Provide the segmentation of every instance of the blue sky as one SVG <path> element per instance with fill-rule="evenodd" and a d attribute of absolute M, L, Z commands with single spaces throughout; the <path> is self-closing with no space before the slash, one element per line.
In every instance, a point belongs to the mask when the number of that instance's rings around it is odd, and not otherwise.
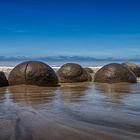
<path fill-rule="evenodd" d="M 67 55 L 102 57 L 132 57 L 140 54 L 140 0 L 47 0 L 0 0 L 0 55 L 9 56 L 30 56 L 34 57 L 47 56 Z"/>

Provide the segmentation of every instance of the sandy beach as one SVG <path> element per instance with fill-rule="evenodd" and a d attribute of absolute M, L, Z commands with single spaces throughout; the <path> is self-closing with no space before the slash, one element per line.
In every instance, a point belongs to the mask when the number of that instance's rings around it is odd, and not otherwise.
<path fill-rule="evenodd" d="M 140 84 L 115 84 L 111 85 L 107 84 L 96 84 L 85 82 L 87 83 L 68 84 L 64 84 L 60 87 L 55 88 L 51 88 L 32 86 L 25 86 L 23 85 L 0 88 L 0 140 L 20 140 L 18 139 L 27 140 L 44 140 L 48 139 L 53 140 L 107 140 L 140 140 L 140 121 L 139 117 L 140 113 L 140 109 L 139 108 L 140 104 L 139 100 L 140 96 L 139 92 L 140 88 Z"/>
<path fill-rule="evenodd" d="M 139 92 L 140 88 L 140 81 L 138 77 L 138 83 L 132 84 L 125 83 L 111 84 L 96 83 L 92 82 L 70 83 L 61 83 L 61 86 L 55 87 L 43 87 L 27 85 L 20 85 L 5 87 L 0 87 L 0 140 L 44 140 L 48 139 L 53 140 L 133 140 L 140 140 L 140 121 L 139 117 L 140 113 L 140 101 L 139 103 L 140 96 Z M 5 71 L 7 78 L 11 70 L 15 67 L 11 66 L 1 66 L 0 71 Z M 87 66 L 90 68 L 96 73 L 103 66 Z M 61 67 L 53 66 L 52 68 L 56 71 Z M 94 77 L 94 73 L 90 75 Z"/>

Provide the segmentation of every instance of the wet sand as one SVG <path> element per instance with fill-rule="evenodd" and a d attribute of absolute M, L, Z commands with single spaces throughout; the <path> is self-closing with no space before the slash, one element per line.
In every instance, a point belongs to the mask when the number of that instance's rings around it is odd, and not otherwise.
<path fill-rule="evenodd" d="M 116 84 L 111 84 L 81 83 L 73 84 L 64 84 L 60 87 L 54 88 L 41 87 L 33 86 L 25 86 L 23 85 L 0 88 L 0 140 L 139 140 L 140 138 L 140 84 L 128 84 L 124 83 Z"/>

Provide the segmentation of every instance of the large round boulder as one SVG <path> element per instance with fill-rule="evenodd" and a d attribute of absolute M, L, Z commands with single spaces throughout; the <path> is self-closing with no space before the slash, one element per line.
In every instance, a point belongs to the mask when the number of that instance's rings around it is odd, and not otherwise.
<path fill-rule="evenodd" d="M 136 76 L 136 77 L 140 77 L 140 67 L 137 65 L 133 63 L 127 62 L 126 63 L 122 63 L 122 65 L 131 70 Z"/>
<path fill-rule="evenodd" d="M 8 81 L 4 72 L 0 71 L 0 87 L 7 86 L 8 86 Z"/>
<path fill-rule="evenodd" d="M 16 66 L 10 73 L 8 78 L 9 84 L 10 85 L 16 85 L 23 84 L 30 85 L 47 86 L 57 86 L 58 84 L 58 79 L 53 69 L 48 65 L 44 63 L 37 61 L 26 61 L 28 62 L 24 62 Z"/>
<path fill-rule="evenodd" d="M 136 77 L 133 72 L 132 72 L 128 69 L 122 65 L 120 64 L 114 63 L 110 63 L 112 64 L 109 64 L 103 67 L 99 70 L 96 73 L 94 79 L 95 82 L 106 83 L 118 83 L 122 82 L 135 83 L 137 82 Z"/>
<path fill-rule="evenodd" d="M 71 83 L 78 82 L 91 81 L 92 78 L 91 78 L 90 74 L 85 71 L 79 64 L 72 63 L 69 63 L 65 64 L 59 69 L 57 73 L 58 75 L 59 82 L 64 83 Z"/>
<path fill-rule="evenodd" d="M 93 74 L 94 72 L 91 68 L 85 67 L 87 68 L 84 68 L 87 72 Z"/>

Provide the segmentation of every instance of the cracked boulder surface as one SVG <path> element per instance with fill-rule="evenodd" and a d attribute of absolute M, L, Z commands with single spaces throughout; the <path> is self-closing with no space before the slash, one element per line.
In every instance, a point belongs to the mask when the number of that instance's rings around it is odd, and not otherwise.
<path fill-rule="evenodd" d="M 105 83 L 118 83 L 123 82 L 132 83 L 136 83 L 137 81 L 135 74 L 125 67 L 123 65 L 115 63 L 111 63 L 111 64 L 106 65 L 99 70 L 95 73 L 94 82 Z"/>
<path fill-rule="evenodd" d="M 137 65 L 133 63 L 127 62 L 126 63 L 122 63 L 123 67 L 124 66 L 133 72 L 136 76 L 136 77 L 140 77 L 140 67 Z"/>
<path fill-rule="evenodd" d="M 91 81 L 92 78 L 90 74 L 85 71 L 79 64 L 73 63 L 67 63 L 65 64 L 59 69 L 57 73 L 59 81 L 59 82 L 64 83 L 69 83 L 80 82 Z"/>
<path fill-rule="evenodd" d="M 4 72 L 0 71 L 0 87 L 8 86 L 8 84 L 9 86 L 8 81 Z"/>
<path fill-rule="evenodd" d="M 20 84 L 30 85 L 47 86 L 57 86 L 58 84 L 58 79 L 53 69 L 48 65 L 42 62 L 36 61 L 26 61 L 28 62 L 24 62 L 16 66 L 10 73 L 8 79 L 9 85 L 22 85 Z"/>

